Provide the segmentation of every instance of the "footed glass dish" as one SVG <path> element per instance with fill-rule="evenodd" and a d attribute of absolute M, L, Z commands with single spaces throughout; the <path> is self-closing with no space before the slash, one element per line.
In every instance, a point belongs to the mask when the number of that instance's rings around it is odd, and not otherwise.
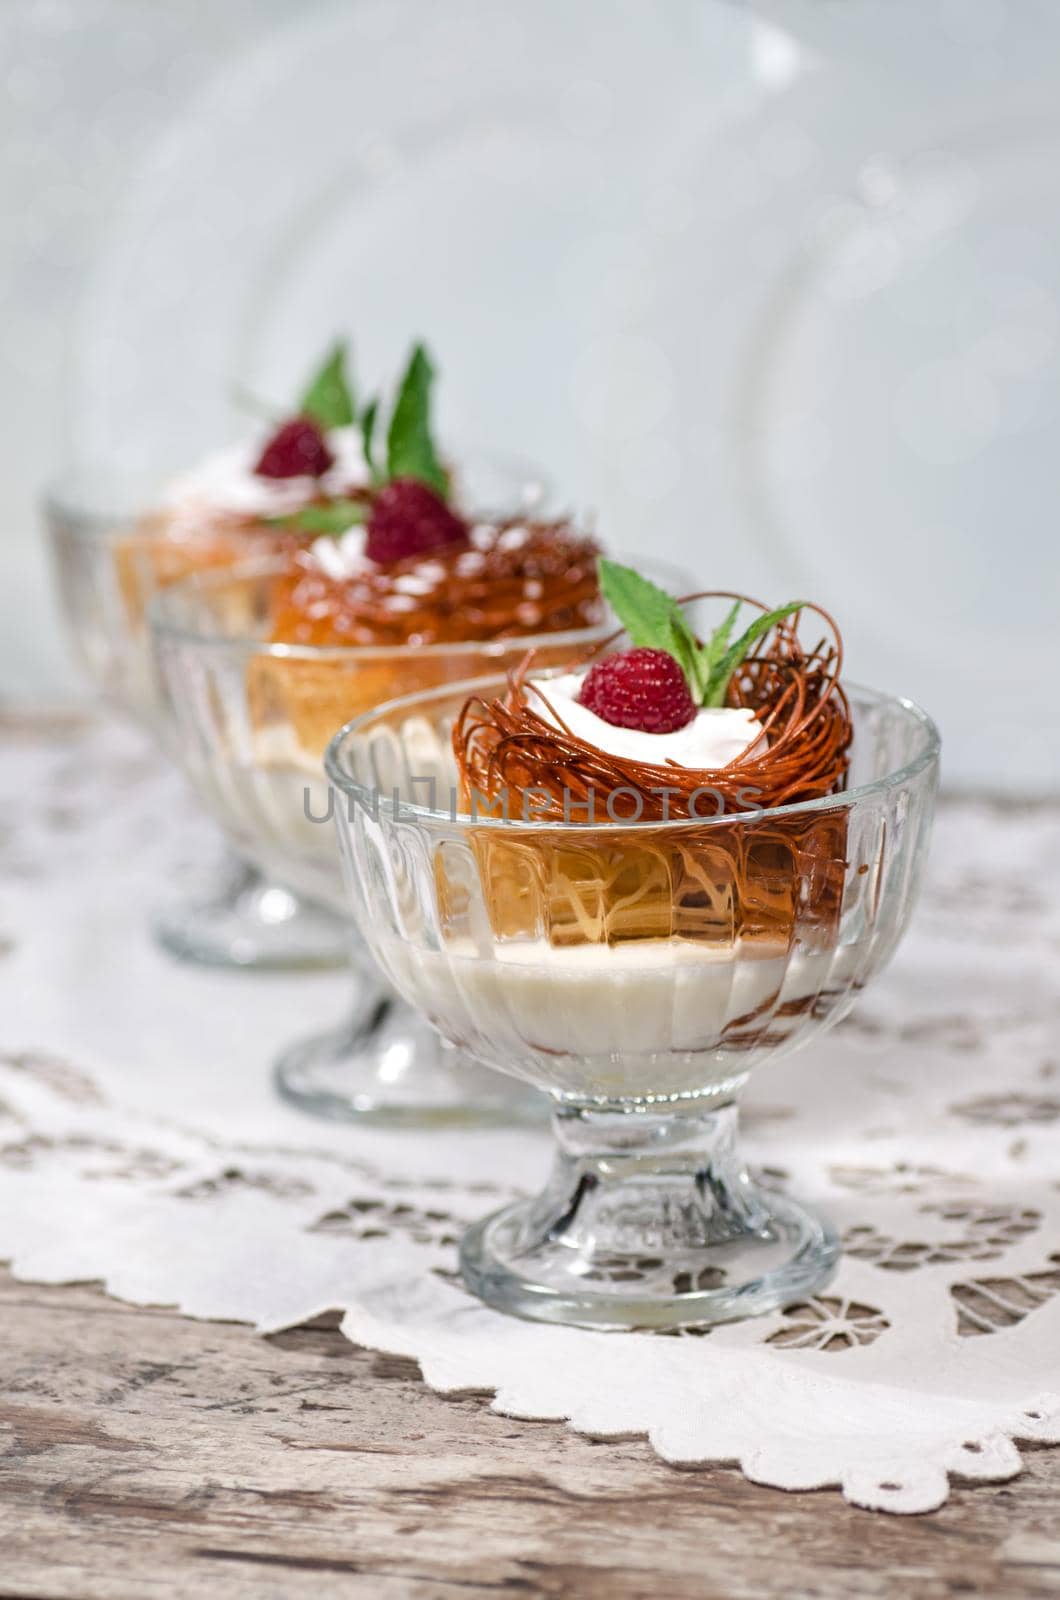
<path fill-rule="evenodd" d="M 277 591 L 290 577 L 287 563 L 273 560 L 188 580 L 158 595 L 150 611 L 156 654 L 182 763 L 206 806 L 223 825 L 237 852 L 300 894 L 349 918 L 333 821 L 334 801 L 322 765 L 328 740 L 350 717 L 406 692 L 451 684 L 474 675 L 512 670 L 532 648 L 543 667 L 568 662 L 613 631 L 613 619 L 569 630 L 488 641 L 369 646 L 270 643 Z M 278 1091 L 292 1104 L 323 1117 L 395 1123 L 508 1121 L 542 1115 L 540 1097 L 488 1070 L 452 1046 L 380 981 L 370 946 L 350 935 L 355 977 L 352 1013 L 343 1025 L 296 1040 L 280 1056 L 274 1069 Z M 666 571 L 659 575 L 679 588 L 683 575 Z"/>
<path fill-rule="evenodd" d="M 362 715 L 336 736 L 326 754 L 351 901 L 365 938 L 391 983 L 458 1050 L 550 1095 L 558 1152 L 546 1189 L 473 1225 L 462 1240 L 461 1265 L 467 1286 L 490 1305 L 527 1317 L 604 1328 L 692 1326 L 771 1310 L 820 1289 L 834 1270 L 839 1243 L 827 1222 L 754 1184 L 741 1160 L 736 1136 L 738 1096 L 752 1069 L 779 1062 L 841 1018 L 889 959 L 909 919 L 922 875 L 937 781 L 939 740 L 931 721 L 910 702 L 849 688 L 854 733 L 848 789 L 823 799 L 761 811 L 660 822 L 536 822 L 520 813 L 464 815 L 449 799 L 457 783 L 450 730 L 469 693 L 499 693 L 500 679 L 411 695 Z"/>
<path fill-rule="evenodd" d="M 44 509 L 56 586 L 68 633 L 83 667 L 107 706 L 145 728 L 165 749 L 172 745 L 151 661 L 147 611 L 155 594 L 195 572 L 231 568 L 269 547 L 269 535 L 232 528 L 182 529 L 180 538 L 170 537 L 152 507 L 158 484 L 105 473 L 72 475 L 45 494 Z M 245 858 L 231 856 L 215 879 L 170 898 L 156 908 L 152 923 L 157 942 L 178 958 L 213 966 L 287 969 L 340 967 L 348 962 L 348 919 L 270 879 Z"/>

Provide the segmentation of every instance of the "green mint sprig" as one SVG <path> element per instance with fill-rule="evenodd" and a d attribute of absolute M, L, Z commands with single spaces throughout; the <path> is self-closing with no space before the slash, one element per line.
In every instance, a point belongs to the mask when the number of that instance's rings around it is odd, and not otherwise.
<path fill-rule="evenodd" d="M 373 450 L 374 433 L 379 410 L 379 400 L 376 396 L 365 406 L 360 419 L 363 451 L 373 485 L 379 488 L 385 480 L 385 476 L 375 460 Z"/>
<path fill-rule="evenodd" d="M 359 408 L 347 367 L 347 342 L 337 341 L 315 373 L 299 402 L 299 414 L 309 417 L 325 430 L 354 425 L 359 431 L 372 485 L 375 490 L 398 478 L 414 478 L 447 499 L 450 481 L 433 442 L 430 401 L 436 371 L 424 343 L 418 341 L 413 347 L 398 386 L 386 433 L 384 462 L 377 458 L 376 438 L 382 399 L 375 395 Z M 362 502 L 340 500 L 325 506 L 309 506 L 292 514 L 272 520 L 275 525 L 306 532 L 341 534 L 355 522 L 365 521 L 369 510 Z"/>
<path fill-rule="evenodd" d="M 414 346 L 400 385 L 390 420 L 387 436 L 387 472 L 389 479 L 414 478 L 426 484 L 444 498 L 448 490 L 447 476 L 439 461 L 431 433 L 431 392 L 435 371 L 425 346 L 419 342 Z"/>
<path fill-rule="evenodd" d="M 269 519 L 270 525 L 296 531 L 328 536 L 339 536 L 356 524 L 362 523 L 367 519 L 369 508 L 364 501 L 338 499 L 321 504 L 310 504 L 291 514 Z"/>
<path fill-rule="evenodd" d="M 347 371 L 347 341 L 339 340 L 332 346 L 320 367 L 316 370 L 298 403 L 298 414 L 309 418 L 325 431 L 341 427 L 353 426 L 357 420 L 357 409 L 353 385 Z"/>
<path fill-rule="evenodd" d="M 332 345 L 323 361 L 315 371 L 294 408 L 294 415 L 312 420 L 325 432 L 331 429 L 354 425 L 358 420 L 353 383 L 347 371 L 348 347 L 346 340 L 338 340 Z M 237 382 L 231 386 L 232 399 L 240 409 L 269 423 L 275 428 L 283 421 L 286 414 L 241 383 Z"/>
<path fill-rule="evenodd" d="M 398 478 L 411 478 L 423 483 L 444 498 L 448 497 L 450 478 L 441 462 L 433 439 L 431 415 L 431 397 L 436 371 L 425 344 L 417 342 L 413 347 L 399 383 L 386 434 L 384 463 L 377 458 L 375 447 L 376 430 L 380 419 L 381 401 L 377 395 L 366 404 L 359 417 L 363 448 L 373 484 L 377 489 Z"/>
<path fill-rule="evenodd" d="M 703 708 L 723 707 L 732 675 L 742 663 L 755 642 L 783 618 L 799 610 L 805 602 L 793 602 L 757 617 L 733 643 L 729 643 L 742 603 L 737 601 L 704 645 L 697 640 L 678 603 L 670 595 L 632 569 L 603 557 L 597 562 L 601 591 L 635 646 L 664 650 L 675 658 L 685 674 L 694 700 Z"/>
<path fill-rule="evenodd" d="M 399 384 L 387 431 L 385 469 L 374 457 L 374 438 L 380 410 L 380 397 L 374 397 L 359 409 L 347 367 L 347 344 L 338 340 L 312 378 L 299 403 L 299 413 L 314 420 L 323 429 L 357 425 L 374 485 L 378 486 L 398 478 L 416 478 L 444 497 L 448 491 L 448 480 L 433 441 L 431 422 L 431 394 L 436 371 L 424 343 L 418 341 L 413 347 Z"/>

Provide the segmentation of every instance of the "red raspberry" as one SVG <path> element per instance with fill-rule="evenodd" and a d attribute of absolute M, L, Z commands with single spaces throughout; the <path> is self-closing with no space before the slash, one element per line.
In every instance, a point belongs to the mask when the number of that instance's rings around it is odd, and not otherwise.
<path fill-rule="evenodd" d="M 254 469 L 255 474 L 272 479 L 286 479 L 301 476 L 321 477 L 335 462 L 319 426 L 309 418 L 297 417 L 282 424 L 267 442 Z"/>
<path fill-rule="evenodd" d="M 434 491 L 418 480 L 406 478 L 395 480 L 381 489 L 375 498 L 368 521 L 365 552 L 370 560 L 385 566 L 466 541 L 467 527 Z"/>
<path fill-rule="evenodd" d="M 590 669 L 581 687 L 578 702 L 612 725 L 657 734 L 673 732 L 692 722 L 696 715 L 696 708 L 683 671 L 674 657 L 664 651 L 650 648 L 635 648 L 621 654 L 604 659 Z"/>

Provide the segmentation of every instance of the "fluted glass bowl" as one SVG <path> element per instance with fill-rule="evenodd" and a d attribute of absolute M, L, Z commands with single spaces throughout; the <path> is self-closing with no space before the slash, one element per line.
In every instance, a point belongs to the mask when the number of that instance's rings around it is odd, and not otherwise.
<path fill-rule="evenodd" d="M 348 916 L 349 904 L 342 881 L 322 757 L 330 737 L 351 717 L 400 694 L 514 668 L 532 647 L 543 665 L 566 663 L 608 634 L 614 622 L 556 633 L 486 642 L 374 647 L 290 645 L 269 642 L 275 586 L 290 570 L 285 562 L 266 561 L 230 573 L 206 574 L 165 590 L 150 608 L 159 671 L 170 705 L 182 761 L 201 797 L 238 849 L 279 881 Z M 341 1027 L 297 1041 L 282 1053 L 276 1068 L 276 1084 L 284 1097 L 308 1111 L 333 1118 L 390 1121 L 506 1120 L 529 1111 L 531 1096 L 513 1094 L 511 1085 L 463 1059 L 456 1064 L 451 1048 L 379 983 L 378 971 L 362 946 L 355 976 L 353 1017 Z M 654 565 L 652 574 L 675 591 L 688 583 L 683 574 Z"/>
<path fill-rule="evenodd" d="M 764 811 L 658 823 L 527 822 L 514 802 L 505 818 L 461 815 L 448 802 L 456 779 L 450 741 L 452 722 L 470 692 L 500 691 L 500 680 L 405 697 L 355 720 L 332 741 L 327 757 L 351 900 L 365 937 L 391 982 L 454 1046 L 550 1094 L 559 1149 L 545 1192 L 472 1226 L 462 1244 L 462 1269 L 468 1286 L 490 1304 L 530 1317 L 604 1327 L 693 1325 L 770 1310 L 819 1288 L 832 1273 L 839 1246 L 827 1223 L 752 1184 L 735 1146 L 736 1098 L 752 1069 L 785 1056 L 841 1017 L 888 960 L 909 920 L 922 873 L 936 789 L 939 741 L 931 721 L 911 703 L 862 689 L 851 690 L 854 737 L 849 789 L 836 797 Z"/>
<path fill-rule="evenodd" d="M 43 507 L 55 581 L 66 629 L 77 658 L 108 708 L 143 727 L 171 754 L 172 743 L 151 661 L 147 613 L 154 596 L 195 572 L 230 568 L 269 551 L 275 536 L 230 528 L 183 526 L 179 538 L 167 536 L 157 510 L 157 483 L 116 473 L 73 473 L 46 492 Z M 219 873 L 206 876 L 202 885 L 170 896 L 156 908 L 152 928 L 161 945 L 177 957 L 210 965 L 285 969 L 345 965 L 350 941 L 344 918 L 268 879 L 246 860 L 232 855 Z"/>

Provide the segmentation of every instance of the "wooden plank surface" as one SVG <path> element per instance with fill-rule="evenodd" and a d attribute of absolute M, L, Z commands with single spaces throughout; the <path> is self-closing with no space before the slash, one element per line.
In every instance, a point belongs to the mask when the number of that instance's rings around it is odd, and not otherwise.
<path fill-rule="evenodd" d="M 265 1340 L 242 1326 L 191 1322 L 168 1311 L 128 1308 L 89 1286 L 41 1289 L 0 1274 L 0 1600 L 147 1600 L 151 1597 L 352 1596 L 383 1600 L 534 1595 L 634 1600 L 865 1595 L 1033 1597 L 1060 1594 L 1060 1451 L 1027 1451 L 1024 1475 L 1005 1485 L 957 1489 L 942 1512 L 915 1519 L 855 1511 L 832 1492 L 795 1496 L 750 1485 L 732 1468 L 680 1472 L 659 1462 L 643 1440 L 596 1443 L 553 1423 L 515 1421 L 492 1414 L 483 1396 L 439 1397 L 424 1387 L 413 1364 L 353 1348 L 334 1330 L 334 1318 Z"/>

